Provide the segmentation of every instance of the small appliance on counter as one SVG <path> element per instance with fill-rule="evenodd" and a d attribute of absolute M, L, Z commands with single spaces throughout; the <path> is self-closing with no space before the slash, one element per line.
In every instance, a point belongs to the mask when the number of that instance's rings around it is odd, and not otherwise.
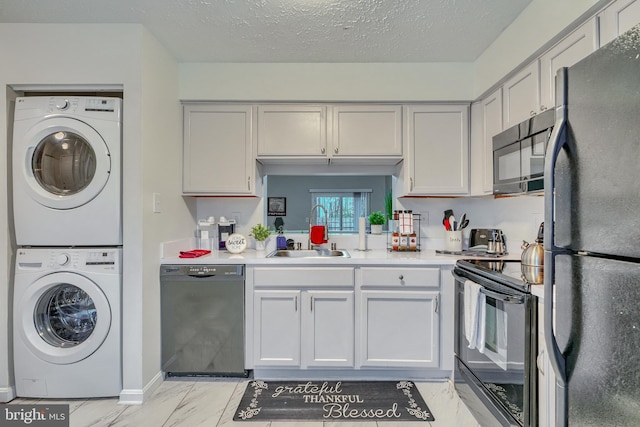
<path fill-rule="evenodd" d="M 226 249 L 226 242 L 229 237 L 230 236 L 235 233 L 236 225 L 236 220 L 228 220 L 224 217 L 220 217 L 218 224 L 218 235 L 219 249 Z"/>
<path fill-rule="evenodd" d="M 202 219 L 198 221 L 196 232 L 196 245 L 198 249 L 208 250 L 210 251 L 216 248 L 215 243 L 216 236 L 215 227 L 215 221 L 214 217 L 210 217 L 207 219 Z"/>
<path fill-rule="evenodd" d="M 468 250 L 453 251 L 447 250 L 436 250 L 436 254 L 460 255 L 474 257 L 498 258 L 508 254 L 505 235 L 501 229 L 471 229 L 470 234 Z"/>
<path fill-rule="evenodd" d="M 501 229 L 471 229 L 469 240 L 469 250 L 476 251 L 486 251 L 490 253 L 502 252 L 506 252 L 506 237 Z M 498 242 L 502 242 L 502 251 L 498 251 L 499 247 Z M 489 243 L 493 241 L 495 243 Z"/>
<path fill-rule="evenodd" d="M 537 237 L 535 243 L 529 243 L 524 240 L 521 247 L 523 250 L 521 257 L 523 279 L 532 284 L 542 284 L 544 276 L 544 249 L 543 245 L 544 225 L 544 221 L 539 228 Z"/>

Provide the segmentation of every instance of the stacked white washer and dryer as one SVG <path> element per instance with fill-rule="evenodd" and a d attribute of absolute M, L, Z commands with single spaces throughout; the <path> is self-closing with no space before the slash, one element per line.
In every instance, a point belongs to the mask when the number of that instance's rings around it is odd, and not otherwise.
<path fill-rule="evenodd" d="M 122 254 L 122 184 L 121 180 L 122 102 L 120 98 L 102 97 L 54 96 L 50 97 L 21 97 L 16 100 L 12 149 L 14 225 L 17 248 L 14 287 L 13 324 L 14 332 L 14 365 L 17 397 L 88 398 L 120 395 L 122 387 L 122 328 L 121 324 Z"/>

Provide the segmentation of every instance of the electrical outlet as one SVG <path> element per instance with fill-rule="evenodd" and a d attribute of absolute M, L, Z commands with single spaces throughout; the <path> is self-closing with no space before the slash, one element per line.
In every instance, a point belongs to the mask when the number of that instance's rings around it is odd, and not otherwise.
<path fill-rule="evenodd" d="M 427 211 L 425 212 L 420 212 L 421 218 L 421 222 L 425 225 L 423 226 L 428 226 L 429 224 L 429 212 Z"/>
<path fill-rule="evenodd" d="M 158 193 L 153 193 L 152 197 L 153 203 L 153 213 L 161 213 L 161 201 L 160 194 Z"/>

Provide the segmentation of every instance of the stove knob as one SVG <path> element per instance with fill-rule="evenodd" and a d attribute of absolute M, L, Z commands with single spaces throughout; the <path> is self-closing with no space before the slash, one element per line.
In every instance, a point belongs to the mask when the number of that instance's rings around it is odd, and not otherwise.
<path fill-rule="evenodd" d="M 70 259 L 68 254 L 60 254 L 56 257 L 55 261 L 58 265 L 62 266 L 67 265 Z"/>

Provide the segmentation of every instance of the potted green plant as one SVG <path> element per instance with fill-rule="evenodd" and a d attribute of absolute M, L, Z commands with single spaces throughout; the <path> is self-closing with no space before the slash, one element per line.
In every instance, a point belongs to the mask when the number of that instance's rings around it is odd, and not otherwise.
<path fill-rule="evenodd" d="M 265 226 L 261 224 L 257 224 L 252 227 L 249 235 L 253 237 L 256 241 L 256 250 L 265 250 L 265 240 L 269 237 L 271 233 L 269 229 Z"/>
<path fill-rule="evenodd" d="M 371 234 L 382 234 L 382 226 L 386 221 L 385 215 L 380 211 L 375 211 L 370 214 L 368 218 L 371 226 Z"/>

